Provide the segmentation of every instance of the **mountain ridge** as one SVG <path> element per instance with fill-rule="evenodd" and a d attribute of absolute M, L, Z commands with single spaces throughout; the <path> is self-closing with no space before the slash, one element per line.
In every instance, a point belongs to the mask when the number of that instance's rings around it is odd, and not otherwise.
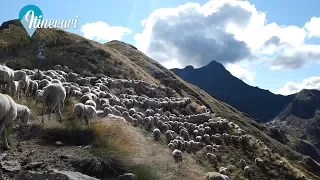
<path fill-rule="evenodd" d="M 266 122 L 271 120 L 278 115 L 279 112 L 290 102 L 294 95 L 285 96 L 274 94 L 268 90 L 261 89 L 258 87 L 248 85 L 244 82 L 238 78 L 233 76 L 230 72 L 226 70 L 224 66 L 216 61 L 212 61 L 204 66 L 199 68 L 195 68 L 188 66 L 182 69 L 175 68 L 171 70 L 183 79 L 188 82 L 196 85 L 204 90 L 214 97 L 233 106 L 241 111 L 246 113 L 250 115 L 250 116 L 263 122 Z M 268 105 L 268 112 L 266 112 L 264 108 L 266 101 Z M 275 107 L 273 106 L 274 102 L 279 102 Z"/>

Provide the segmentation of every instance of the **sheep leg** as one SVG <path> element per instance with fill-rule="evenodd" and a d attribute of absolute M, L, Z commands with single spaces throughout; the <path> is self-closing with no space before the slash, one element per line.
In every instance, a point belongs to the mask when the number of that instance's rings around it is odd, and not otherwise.
<path fill-rule="evenodd" d="M 27 87 L 24 93 L 25 95 L 26 98 L 28 93 L 29 88 Z"/>
<path fill-rule="evenodd" d="M 0 131 L 2 136 L 2 133 L 5 133 L 4 138 L 6 138 L 2 141 L 4 141 L 4 148 L 6 149 L 10 149 L 9 144 L 8 146 L 7 136 L 6 132 L 3 131 L 7 131 L 5 129 L 6 124 L 8 124 L 11 120 L 12 122 L 14 118 L 15 120 L 16 114 L 17 116 L 16 112 L 12 112 L 12 110 L 8 112 L 8 113 L 3 119 L 0 123 Z"/>
<path fill-rule="evenodd" d="M 8 143 L 7 132 L 5 127 L 4 129 L 1 134 L 1 135 L 3 139 L 3 146 L 4 150 L 10 150 L 10 147 Z"/>
<path fill-rule="evenodd" d="M 86 116 L 85 118 L 85 122 L 88 127 L 90 124 L 89 120 Z"/>
<path fill-rule="evenodd" d="M 51 114 L 53 113 L 54 109 L 55 108 L 48 108 L 49 120 L 50 122 L 51 120 Z"/>
<path fill-rule="evenodd" d="M 43 103 L 42 112 L 42 118 L 41 122 L 44 123 L 44 115 L 45 103 Z"/>
<path fill-rule="evenodd" d="M 60 122 L 62 119 L 61 108 L 60 110 L 61 104 L 59 102 L 57 107 L 58 111 L 59 118 Z"/>
<path fill-rule="evenodd" d="M 65 103 L 66 102 L 62 101 L 62 109 L 66 108 L 65 107 Z"/>

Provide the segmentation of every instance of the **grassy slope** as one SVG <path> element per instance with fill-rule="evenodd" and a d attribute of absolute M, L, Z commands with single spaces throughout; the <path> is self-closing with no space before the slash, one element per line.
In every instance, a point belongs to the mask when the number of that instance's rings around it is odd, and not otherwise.
<path fill-rule="evenodd" d="M 104 45 L 94 41 L 88 40 L 80 36 L 62 30 L 54 29 L 38 29 L 32 38 L 30 39 L 25 31 L 17 21 L 13 21 L 17 25 L 10 28 L 5 24 L 0 28 L 0 62 L 6 62 L 10 67 L 17 68 L 37 68 L 35 58 L 38 39 L 44 39 L 48 45 L 45 52 L 46 58 L 46 63 L 42 65 L 44 69 L 49 69 L 55 64 L 60 64 L 69 66 L 76 72 L 88 75 L 102 73 L 111 77 L 118 78 L 141 79 L 151 83 L 160 83 L 173 88 L 181 95 L 186 95 L 208 106 L 218 115 L 226 118 L 237 123 L 244 129 L 253 135 L 260 139 L 277 152 L 290 158 L 291 159 L 300 160 L 303 156 L 271 138 L 264 133 L 265 127 L 228 105 L 215 99 L 197 87 L 187 83 L 181 79 L 154 60 L 148 57 L 130 45 L 117 41 L 110 42 Z"/>
<path fill-rule="evenodd" d="M 190 95 L 202 102 L 204 104 L 209 106 L 218 115 L 224 117 L 237 123 L 244 129 L 250 133 L 261 139 L 268 144 L 268 145 L 282 154 L 289 154 L 297 159 L 300 155 L 289 148 L 285 146 L 266 135 L 266 134 L 262 132 L 266 130 L 264 126 L 257 122 L 251 119 L 243 113 L 240 112 L 231 106 L 224 103 L 213 98 L 208 94 L 196 86 L 190 84 L 184 81 L 173 73 L 165 68 L 157 62 L 134 48 L 130 45 L 122 42 L 116 41 L 112 41 L 105 44 L 108 46 L 118 50 L 120 52 L 125 55 L 131 60 L 136 63 L 141 67 L 147 72 L 152 72 L 155 78 L 160 80 L 163 83 L 170 86 L 175 89 L 178 93 L 182 94 L 185 92 Z"/>

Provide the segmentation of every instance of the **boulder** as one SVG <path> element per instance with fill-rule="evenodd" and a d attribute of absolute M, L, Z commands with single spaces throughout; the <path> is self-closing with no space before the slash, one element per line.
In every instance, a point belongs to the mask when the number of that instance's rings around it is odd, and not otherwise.
<path fill-rule="evenodd" d="M 136 175 L 132 173 L 126 173 L 122 175 L 121 175 L 116 178 L 116 180 L 135 180 L 136 179 Z"/>
<path fill-rule="evenodd" d="M 66 179 L 69 180 L 99 180 L 99 179 L 92 177 L 89 176 L 81 173 L 80 172 L 68 171 L 61 171 L 53 169 L 53 172 L 58 175 L 62 175 L 68 178 Z"/>
<path fill-rule="evenodd" d="M 21 166 L 19 162 L 16 160 L 11 160 L 7 161 L 2 161 L 0 164 L 1 164 L 1 168 L 6 171 L 13 172 L 19 172 L 21 170 Z"/>

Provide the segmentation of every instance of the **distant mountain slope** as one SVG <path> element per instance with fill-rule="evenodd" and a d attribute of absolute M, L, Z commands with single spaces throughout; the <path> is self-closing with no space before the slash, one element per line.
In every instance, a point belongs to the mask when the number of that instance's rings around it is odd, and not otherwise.
<path fill-rule="evenodd" d="M 304 89 L 300 91 L 300 92 L 296 94 L 292 100 L 283 111 L 279 114 L 278 118 L 285 120 L 291 114 L 295 116 L 303 119 L 307 119 L 314 118 L 317 114 L 314 113 L 318 110 L 319 110 L 320 106 L 320 91 L 318 90 L 310 90 Z"/>
<path fill-rule="evenodd" d="M 293 99 L 281 113 L 272 121 L 268 123 L 269 126 L 280 129 L 285 132 L 291 141 L 287 144 L 289 145 L 300 152 L 301 152 L 310 156 L 314 159 L 320 162 L 320 91 L 316 90 L 308 90 L 304 89 L 295 95 Z"/>
<path fill-rule="evenodd" d="M 196 69 L 191 66 L 187 66 L 183 69 L 171 69 L 173 72 L 186 81 L 195 85 L 199 87 L 205 91 L 213 97 L 228 104 L 229 104 L 239 110 L 248 114 L 252 117 L 262 122 L 266 122 L 273 119 L 291 100 L 293 96 L 288 96 L 276 95 L 267 90 L 264 90 L 257 87 L 253 87 L 248 85 L 239 79 L 235 77 L 229 72 L 225 69 L 223 65 L 215 61 L 211 61 L 208 65 Z"/>

